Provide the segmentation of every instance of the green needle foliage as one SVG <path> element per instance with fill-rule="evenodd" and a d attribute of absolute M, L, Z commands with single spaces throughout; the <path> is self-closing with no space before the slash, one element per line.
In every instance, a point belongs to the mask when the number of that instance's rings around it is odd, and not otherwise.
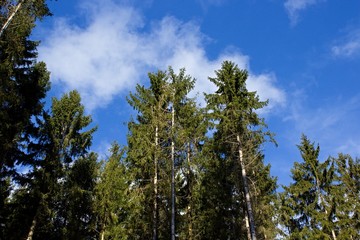
<path fill-rule="evenodd" d="M 247 71 L 239 69 L 234 62 L 224 61 L 220 70 L 215 71 L 217 77 L 209 78 L 218 88 L 215 93 L 206 95 L 208 116 L 215 130 L 211 144 L 216 156 L 213 173 L 216 181 L 209 186 L 215 184 L 222 190 L 215 193 L 214 203 L 210 210 L 216 220 L 207 232 L 213 232 L 208 238 L 213 239 L 217 236 L 227 236 L 231 238 L 249 238 L 254 239 L 271 237 L 274 227 L 271 221 L 273 213 L 270 208 L 275 196 L 276 180 L 270 176 L 269 166 L 264 166 L 261 145 L 268 139 L 272 141 L 272 133 L 265 131 L 266 127 L 263 119 L 259 117 L 257 111 L 266 106 L 267 102 L 261 102 L 255 92 L 249 92 L 246 87 L 246 82 L 248 75 Z"/>
<path fill-rule="evenodd" d="M 60 100 L 54 98 L 50 113 L 44 112 L 43 119 L 38 119 L 39 129 L 37 144 L 33 144 L 28 150 L 37 154 L 37 161 L 33 163 L 33 167 L 26 176 L 24 182 L 14 193 L 11 201 L 12 211 L 11 220 L 7 229 L 7 239 L 68 239 L 72 236 L 81 236 L 89 234 L 92 222 L 92 191 L 95 186 L 97 158 L 95 154 L 87 154 L 92 141 L 92 135 L 96 128 L 85 130 L 91 122 L 91 116 L 84 116 L 84 108 L 81 104 L 79 92 L 73 91 L 63 96 Z M 22 230 L 14 232 L 18 228 Z"/>
<path fill-rule="evenodd" d="M 334 228 L 336 219 L 333 210 L 333 197 L 331 191 L 334 180 L 334 166 L 330 159 L 322 163 L 318 160 L 320 151 L 320 147 L 311 142 L 304 134 L 301 139 L 301 143 L 298 147 L 302 156 L 303 162 L 299 163 L 295 163 L 291 171 L 292 173 L 293 182 L 289 187 L 284 186 L 284 191 L 281 195 L 281 220 L 285 228 L 283 234 L 289 239 L 336 239 L 337 235 Z"/>
<path fill-rule="evenodd" d="M 335 180 L 331 194 L 333 197 L 333 211 L 335 216 L 336 224 L 335 229 L 339 240 L 352 239 L 360 239 L 360 166 L 360 161 L 358 158 L 354 159 L 350 156 L 345 154 L 339 154 L 337 158 L 333 158 L 336 167 Z"/>
<path fill-rule="evenodd" d="M 96 197 L 95 201 L 96 211 L 98 218 L 97 222 L 98 226 L 100 239 L 128 239 L 128 236 L 133 234 L 132 229 L 131 221 L 129 221 L 128 215 L 132 212 L 136 212 L 136 208 L 140 207 L 129 198 L 128 194 L 130 190 L 129 187 L 131 180 L 128 175 L 126 166 L 124 162 L 124 150 L 115 142 L 110 150 L 111 155 L 108 160 L 104 163 L 96 189 Z"/>
<path fill-rule="evenodd" d="M 26 1 L 0 36 L 0 148 L 0 184 L 1 188 L 0 197 L 0 238 L 5 239 L 5 229 L 8 224 L 8 208 L 7 204 L 13 180 L 18 180 L 19 175 L 16 167 L 22 165 L 28 165 L 33 163 L 33 156 L 27 153 L 26 148 L 30 141 L 35 131 L 35 127 L 31 119 L 35 116 L 40 115 L 42 111 L 43 105 L 42 101 L 49 88 L 49 73 L 46 68 L 45 63 L 41 62 L 37 62 L 37 50 L 38 42 L 29 39 L 31 32 L 35 25 L 36 20 L 41 19 L 46 16 L 51 15 L 44 0 L 37 0 L 35 1 Z M 0 2 L 0 27 L 4 25 L 15 7 L 15 1 L 6 0 Z"/>

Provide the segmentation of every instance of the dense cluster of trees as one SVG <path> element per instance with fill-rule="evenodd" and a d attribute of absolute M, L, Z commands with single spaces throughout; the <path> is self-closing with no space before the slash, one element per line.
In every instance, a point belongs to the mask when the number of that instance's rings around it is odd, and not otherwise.
<path fill-rule="evenodd" d="M 44 99 L 50 87 L 50 75 L 44 62 L 37 62 L 37 42 L 28 39 L 37 20 L 51 14 L 44 0 L 18 1 L 23 5 L 19 9 L 14 1 L 1 1 L 0 23 L 3 28 L 0 40 L 0 239 L 226 239 L 360 239 L 360 164 L 359 159 L 343 154 L 323 160 L 318 160 L 320 148 L 303 135 L 299 148 L 303 160 L 295 163 L 291 171 L 293 181 L 279 193 L 276 179 L 270 175 L 270 166 L 264 163 L 263 145 L 266 141 L 275 142 L 264 121 L 257 112 L 268 104 L 260 101 L 256 93 L 248 91 L 246 84 L 248 73 L 232 62 L 225 61 L 214 77 L 208 80 L 217 86 L 216 92 L 205 95 L 206 105 L 201 107 L 187 94 L 194 88 L 195 80 L 182 69 L 178 73 L 170 67 L 165 71 L 150 73 L 148 86 L 137 85 L 135 91 L 129 94 L 128 103 L 138 112 L 128 123 L 127 147 L 114 143 L 107 159 L 100 159 L 96 153 L 91 152 L 92 136 L 97 128 L 92 126 L 91 116 L 86 115 L 78 91 L 72 91 L 65 94 L 59 99 L 53 97 L 50 109 L 44 108 Z"/>

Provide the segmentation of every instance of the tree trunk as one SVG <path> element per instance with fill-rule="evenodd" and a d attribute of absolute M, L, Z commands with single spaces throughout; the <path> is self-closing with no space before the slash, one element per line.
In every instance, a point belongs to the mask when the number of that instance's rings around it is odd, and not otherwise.
<path fill-rule="evenodd" d="M 105 238 L 105 232 L 103 230 L 101 233 L 101 240 L 104 240 Z"/>
<path fill-rule="evenodd" d="M 15 8 L 15 9 L 10 15 L 7 20 L 2 27 L 0 31 L 0 37 L 1 37 L 3 33 L 6 29 L 12 20 L 16 13 L 17 13 L 21 6 L 24 1 L 25 0 L 23 0 L 19 1 L 19 2 Z"/>
<path fill-rule="evenodd" d="M 171 211 L 171 240 L 175 240 L 175 168 L 175 148 L 174 139 L 174 134 L 172 134 L 171 147 L 171 204 L 172 202 Z M 174 133 L 175 117 L 175 110 L 173 105 L 172 107 L 172 123 L 171 121 L 172 130 Z"/>
<path fill-rule="evenodd" d="M 100 234 L 100 239 L 103 240 L 105 239 L 105 224 L 103 224 Z"/>
<path fill-rule="evenodd" d="M 256 240 L 256 236 L 255 223 L 253 213 L 250 196 L 248 183 L 247 180 L 247 176 L 245 166 L 243 159 L 243 154 L 239 135 L 237 135 L 238 147 L 239 156 L 239 160 L 241 168 L 242 176 L 243 189 L 245 197 L 247 214 L 248 216 L 250 233 L 251 237 L 251 240 Z"/>
<path fill-rule="evenodd" d="M 155 131 L 155 144 L 154 163 L 154 178 L 153 182 L 154 186 L 154 190 L 153 215 L 153 240 L 157 240 L 158 238 L 158 161 L 157 156 L 158 138 L 158 126 L 156 126 Z"/>
<path fill-rule="evenodd" d="M 31 224 L 30 229 L 27 236 L 26 240 L 32 240 L 33 235 L 34 233 L 37 222 L 37 217 L 39 210 L 39 206 L 36 211 Z"/>
<path fill-rule="evenodd" d="M 246 209 L 246 207 L 244 207 L 245 217 L 245 224 L 247 232 L 247 239 L 250 240 L 251 240 L 251 234 L 249 220 L 248 215 Z"/>
<path fill-rule="evenodd" d="M 192 202 L 193 204 L 192 197 L 192 175 L 190 163 L 190 141 L 187 146 L 187 154 L 188 172 L 188 179 L 189 191 L 189 204 L 187 209 L 188 221 L 188 240 L 193 240 L 193 235 L 192 210 Z"/>

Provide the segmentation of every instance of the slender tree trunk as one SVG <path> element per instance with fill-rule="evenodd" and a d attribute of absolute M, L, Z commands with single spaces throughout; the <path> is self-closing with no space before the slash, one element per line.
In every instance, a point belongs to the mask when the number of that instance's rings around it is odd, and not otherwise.
<path fill-rule="evenodd" d="M 105 224 L 103 224 L 100 235 L 100 239 L 103 240 L 105 239 Z"/>
<path fill-rule="evenodd" d="M 37 222 L 36 217 L 37 219 L 37 213 L 36 213 L 33 219 L 29 232 L 27 236 L 26 240 L 32 240 L 32 239 L 35 229 Z"/>
<path fill-rule="evenodd" d="M 174 139 L 174 134 L 172 134 L 171 147 L 171 201 L 172 205 L 171 210 L 171 239 L 174 240 L 175 240 L 175 168 L 175 148 Z M 175 110 L 173 105 L 172 108 L 172 120 L 171 127 L 172 125 L 172 130 L 174 133 L 175 119 Z"/>
<path fill-rule="evenodd" d="M 6 29 L 20 8 L 22 4 L 24 1 L 25 0 L 20 0 L 22 1 L 19 1 L 16 7 L 15 8 L 15 9 L 10 15 L 7 20 L 3 25 L 0 31 L 0 37 L 1 37 L 3 33 Z"/>
<path fill-rule="evenodd" d="M 105 232 L 103 230 L 101 233 L 101 240 L 104 240 L 105 238 Z"/>
<path fill-rule="evenodd" d="M 27 236 L 26 240 L 32 240 L 35 229 L 37 224 L 37 220 L 40 209 L 40 206 L 37 207 L 37 208 L 31 224 L 30 229 Z"/>
<path fill-rule="evenodd" d="M 188 240 L 193 240 L 193 234 L 192 209 L 192 175 L 190 163 L 190 141 L 187 146 L 187 154 L 188 172 L 188 176 L 189 194 L 189 204 L 187 209 L 188 221 Z"/>
<path fill-rule="evenodd" d="M 255 223 L 253 213 L 250 196 L 248 183 L 247 181 L 247 177 L 245 165 L 243 159 L 243 153 L 240 140 L 240 136 L 238 135 L 237 134 L 238 148 L 239 156 L 239 160 L 241 168 L 242 176 L 243 188 L 245 197 L 247 214 L 248 216 L 250 233 L 251 237 L 251 240 L 256 240 L 256 236 Z"/>
<path fill-rule="evenodd" d="M 246 207 L 244 207 L 245 217 L 245 224 L 247 232 L 247 239 L 250 240 L 251 240 L 251 234 L 249 220 L 248 215 L 246 209 Z"/>
<path fill-rule="evenodd" d="M 158 238 L 158 161 L 157 156 L 158 138 L 158 130 L 159 132 L 158 126 L 156 126 L 155 131 L 155 144 L 154 163 L 154 178 L 153 182 L 154 186 L 154 190 L 153 217 L 153 240 L 157 240 Z"/>

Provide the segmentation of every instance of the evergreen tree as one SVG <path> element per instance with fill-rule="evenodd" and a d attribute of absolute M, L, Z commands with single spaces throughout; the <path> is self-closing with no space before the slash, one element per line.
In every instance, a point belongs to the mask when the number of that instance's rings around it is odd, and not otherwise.
<path fill-rule="evenodd" d="M 60 202 L 65 214 L 59 217 L 67 219 L 67 224 L 63 227 L 64 239 L 94 239 L 97 237 L 96 228 L 96 207 L 94 202 L 95 194 L 95 187 L 98 174 L 98 169 L 97 156 L 94 152 L 77 159 L 71 167 L 65 179 L 64 187 Z"/>
<path fill-rule="evenodd" d="M 360 238 L 360 201 L 359 203 L 360 195 L 360 161 L 358 158 L 354 159 L 351 156 L 343 154 L 339 154 L 338 157 L 333 159 L 336 167 L 334 187 L 332 189 L 331 194 L 333 198 L 333 211 L 335 216 L 336 224 L 335 229 L 337 233 L 337 239 L 340 240 L 351 239 L 351 240 Z"/>
<path fill-rule="evenodd" d="M 184 227 L 182 214 L 186 211 L 187 202 L 184 198 L 175 196 L 179 193 L 180 182 L 187 182 L 190 175 L 189 170 L 190 155 L 194 150 L 196 140 L 191 137 L 191 131 L 188 127 L 192 117 L 193 121 L 196 114 L 196 106 L 194 100 L 188 98 L 187 95 L 194 85 L 194 79 L 185 74 L 185 69 L 181 69 L 177 75 L 170 66 L 167 72 L 159 72 L 155 74 L 149 74 L 150 82 L 149 89 L 137 85 L 137 93 L 130 95 L 129 102 L 138 112 L 137 121 L 132 121 L 129 125 L 130 134 L 128 139 L 129 145 L 127 156 L 129 171 L 135 173 L 135 184 L 131 190 L 135 192 L 143 189 L 152 189 L 148 192 L 142 191 L 145 200 L 152 199 L 153 204 L 142 210 L 149 214 L 141 214 L 148 216 L 152 211 L 152 218 L 144 219 L 143 225 L 147 227 L 152 219 L 152 239 L 175 238 Z M 144 230 L 138 235 L 143 238 L 146 231 Z M 187 191 L 187 187 L 183 186 L 182 191 Z M 179 208 L 176 204 L 180 203 Z M 187 163 L 188 167 L 184 168 Z M 193 130 L 197 127 L 193 126 Z"/>
<path fill-rule="evenodd" d="M 49 74 L 44 63 L 36 61 L 37 55 L 36 47 L 39 43 L 29 40 L 31 32 L 35 25 L 35 21 L 44 17 L 50 14 L 45 1 L 41 0 L 35 1 L 26 1 L 16 15 L 3 31 L 0 37 L 0 148 L 0 185 L 2 188 L 0 199 L 0 238 L 3 238 L 4 231 L 8 222 L 7 217 L 8 210 L 7 199 L 10 189 L 5 189 L 6 186 L 10 187 L 13 179 L 18 177 L 16 167 L 20 165 L 26 165 L 32 162 L 33 156 L 29 156 L 26 151 L 26 147 L 29 143 L 32 135 L 35 130 L 31 120 L 33 116 L 39 115 L 42 111 L 43 105 L 42 101 L 49 87 Z M 0 25 L 4 26 L 12 12 L 14 7 L 13 5 L 14 1 L 0 1 Z"/>
<path fill-rule="evenodd" d="M 165 72 L 159 71 L 158 73 L 149 73 L 150 85 L 149 89 L 143 86 L 137 85 L 135 94 L 131 93 L 128 99 L 129 104 L 138 112 L 137 119 L 130 121 L 129 125 L 128 144 L 128 149 L 126 161 L 129 166 L 129 170 L 133 180 L 131 186 L 130 197 L 131 201 L 137 201 L 141 209 L 137 209 L 129 218 L 133 221 L 133 237 L 136 239 L 150 239 L 169 238 L 169 231 L 165 231 L 170 228 L 169 221 L 164 221 L 168 216 L 169 199 L 167 198 L 169 190 L 162 186 L 170 186 L 164 179 L 169 172 L 169 162 L 166 155 L 163 150 L 163 146 L 167 145 L 169 137 L 164 128 L 168 128 L 169 116 L 168 109 L 169 95 L 167 94 L 169 90 L 167 82 L 168 77 Z"/>
<path fill-rule="evenodd" d="M 216 71 L 216 78 L 208 78 L 219 88 L 215 93 L 206 95 L 210 120 L 214 123 L 215 131 L 212 143 L 216 158 L 214 174 L 217 178 L 214 183 L 222 190 L 216 193 L 220 196 L 215 197 L 215 210 L 210 209 L 216 216 L 217 221 L 212 228 L 216 229 L 213 236 L 226 236 L 231 239 L 236 238 L 244 238 L 253 239 L 265 237 L 265 233 L 273 232 L 274 227 L 270 224 L 273 212 L 265 209 L 272 203 L 276 186 L 276 180 L 270 176 L 269 167 L 264 165 L 261 147 L 266 139 L 272 140 L 272 134 L 264 130 L 266 126 L 263 119 L 259 117 L 256 111 L 266 106 L 268 102 L 261 102 L 255 92 L 250 92 L 246 89 L 247 71 L 241 70 L 232 62 L 224 61 L 220 70 Z M 255 229 L 260 223 L 262 228 Z M 245 224 L 246 229 L 242 228 Z M 265 226 L 269 228 L 264 230 Z"/>
<path fill-rule="evenodd" d="M 298 146 L 303 160 L 301 163 L 295 162 L 294 167 L 291 169 L 293 181 L 288 187 L 284 186 L 284 191 L 281 195 L 281 221 L 284 227 L 283 235 L 289 239 L 337 239 L 334 222 L 335 220 L 333 208 L 333 198 L 331 195 L 331 191 L 334 179 L 334 166 L 329 159 L 322 164 L 318 159 L 320 147 L 310 142 L 306 136 L 302 136 L 301 144 Z"/>
<path fill-rule="evenodd" d="M 75 160 L 85 158 L 92 141 L 92 133 L 97 129 L 94 128 L 84 131 L 91 122 L 91 116 L 84 116 L 84 108 L 81 104 L 79 92 L 73 91 L 68 94 L 66 94 L 59 100 L 54 97 L 51 109 L 51 113 L 44 112 L 44 118 L 38 120 L 40 131 L 37 142 L 28 147 L 29 154 L 36 154 L 37 161 L 33 163 L 33 169 L 27 175 L 25 179 L 25 183 L 14 195 L 14 199 L 13 203 L 14 207 L 12 219 L 15 225 L 10 224 L 9 229 L 13 229 L 20 223 L 23 230 L 17 238 L 10 230 L 7 237 L 15 237 L 12 239 L 18 239 L 26 236 L 26 239 L 64 239 L 67 235 L 66 229 L 70 221 L 68 210 L 69 206 L 66 197 L 75 197 L 74 195 L 70 196 L 69 191 L 75 190 L 75 186 L 82 187 L 88 190 L 94 187 L 90 183 L 95 179 L 88 179 L 86 184 L 91 185 L 85 186 L 81 176 L 75 177 L 73 172 L 82 173 L 76 169 L 86 166 L 84 162 L 88 163 L 88 170 L 94 169 L 93 163 L 96 162 L 94 155 L 90 155 L 88 161 L 82 160 L 77 164 L 73 164 Z M 89 174 L 88 178 L 93 177 L 92 171 L 82 174 Z M 80 199 L 87 198 L 83 195 Z M 78 221 L 83 221 L 83 219 L 78 219 Z M 79 182 L 75 182 L 76 178 Z"/>
<path fill-rule="evenodd" d="M 111 153 L 109 159 L 105 162 L 100 174 L 100 178 L 96 188 L 96 199 L 95 201 L 96 211 L 98 218 L 98 226 L 100 238 L 101 240 L 110 239 L 129 239 L 132 234 L 132 227 L 128 222 L 127 216 L 132 212 L 136 212 L 137 205 L 131 205 L 133 202 L 128 203 L 129 199 L 128 194 L 130 190 L 130 179 L 128 179 L 127 172 L 123 157 L 124 157 L 124 149 L 121 149 L 117 143 L 114 143 L 110 151 Z"/>

